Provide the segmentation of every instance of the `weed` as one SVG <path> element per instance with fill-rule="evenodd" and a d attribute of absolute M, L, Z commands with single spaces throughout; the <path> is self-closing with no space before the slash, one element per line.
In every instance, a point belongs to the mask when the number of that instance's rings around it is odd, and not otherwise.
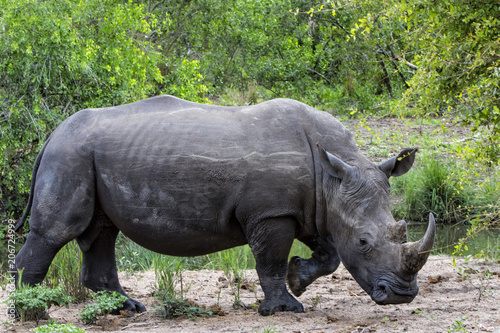
<path fill-rule="evenodd" d="M 469 332 L 464 325 L 464 323 L 467 319 L 467 317 L 463 317 L 462 319 L 454 321 L 456 322 L 454 324 L 453 322 L 451 329 L 447 331 L 448 333 L 455 332 Z"/>
<path fill-rule="evenodd" d="M 317 296 L 310 298 L 311 304 L 312 302 L 313 307 L 317 308 L 321 308 L 321 297 L 322 296 L 318 295 Z"/>
<path fill-rule="evenodd" d="M 259 330 L 253 330 L 253 332 L 258 333 L 274 333 L 283 332 L 276 327 L 276 326 L 269 323 L 268 326 L 263 328 Z"/>
<path fill-rule="evenodd" d="M 90 295 L 95 301 L 95 302 L 85 306 L 79 315 L 82 319 L 85 324 L 91 324 L 96 322 L 99 316 L 103 316 L 105 317 L 113 311 L 123 306 L 123 305 L 128 298 L 114 291 L 112 292 L 100 291 Z"/>
<path fill-rule="evenodd" d="M 454 267 L 458 267 L 458 275 L 463 279 L 461 280 L 467 281 L 478 290 L 478 297 L 477 301 L 480 302 L 482 297 L 489 289 L 491 292 L 491 287 L 489 286 L 490 278 L 493 276 L 488 268 L 483 271 L 478 270 L 472 267 L 471 261 L 474 257 L 469 255 L 464 257 L 464 267 L 458 266 L 456 262 L 455 257 L 453 257 L 453 263 Z M 478 282 L 476 284 L 474 281 L 474 277 L 477 277 Z M 479 262 L 477 257 L 474 262 L 476 264 Z"/>
<path fill-rule="evenodd" d="M 222 252 L 218 252 L 219 262 L 228 280 L 233 282 L 235 297 L 233 304 L 233 306 L 237 308 L 241 307 L 240 295 L 241 285 L 245 278 L 245 274 L 248 267 L 248 258 L 250 253 L 250 249 L 247 245 L 246 247 L 230 249 Z"/>
<path fill-rule="evenodd" d="M 52 306 L 64 306 L 68 307 L 68 304 L 74 299 L 67 294 L 62 286 L 54 288 L 49 288 L 39 285 L 32 287 L 21 284 L 21 287 L 9 294 L 9 298 L 3 302 L 11 304 L 14 303 L 17 311 L 19 311 L 21 321 L 26 321 L 35 320 L 38 326 L 38 321 L 45 316 L 45 311 L 49 309 Z"/>
<path fill-rule="evenodd" d="M 153 266 L 153 262 L 157 254 L 140 246 L 121 233 L 117 237 L 116 251 L 117 265 L 118 270 L 127 272 L 129 274 L 139 271 L 144 271 L 149 269 Z"/>
<path fill-rule="evenodd" d="M 55 322 L 49 324 L 43 325 L 30 330 L 31 331 L 37 333 L 83 333 L 87 332 L 84 329 L 76 327 L 72 324 L 71 323 L 65 324 L 59 324 Z"/>
<path fill-rule="evenodd" d="M 184 269 L 183 258 L 166 256 L 157 254 L 153 260 L 153 265 L 155 272 L 156 279 L 155 292 L 155 296 L 162 299 L 183 297 L 184 289 L 182 278 L 182 270 Z M 180 291 L 178 292 L 175 288 L 177 283 L 180 283 Z"/>
<path fill-rule="evenodd" d="M 162 304 L 165 312 L 164 317 L 168 319 L 176 318 L 186 316 L 190 318 L 199 317 L 205 317 L 213 315 L 213 311 L 209 309 L 204 308 L 193 302 L 182 298 L 176 298 L 168 297 L 163 300 Z"/>

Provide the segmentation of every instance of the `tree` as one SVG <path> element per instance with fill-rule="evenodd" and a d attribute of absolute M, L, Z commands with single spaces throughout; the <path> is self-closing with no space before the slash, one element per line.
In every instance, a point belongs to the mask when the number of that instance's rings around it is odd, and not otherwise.
<path fill-rule="evenodd" d="M 34 159 L 45 139 L 60 122 L 73 113 L 84 108 L 118 105 L 173 90 L 181 97 L 204 90 L 193 62 L 178 62 L 174 89 L 170 87 L 171 77 L 165 79 L 160 69 L 164 61 L 160 48 L 149 41 L 152 34 L 163 21 L 147 13 L 143 5 L 115 0 L 98 0 L 76 1 L 72 0 L 50 1 L 22 0 L 0 0 L 0 117 L 1 197 L 5 210 L 20 212 L 24 206 L 25 196 L 29 188 L 31 171 Z"/>
<path fill-rule="evenodd" d="M 365 12 L 355 30 L 378 29 L 381 19 L 390 31 L 398 24 L 404 28 L 404 32 L 399 34 L 402 45 L 401 56 L 392 56 L 404 60 L 416 72 L 408 80 L 408 89 L 405 93 L 404 103 L 427 115 L 455 115 L 464 125 L 470 125 L 478 134 L 478 138 L 473 147 L 474 158 L 488 165 L 500 163 L 500 40 L 498 31 L 500 31 L 500 8 L 497 1 L 488 0 L 480 1 L 445 0 L 438 2 L 427 0 L 393 0 L 378 4 L 370 0 L 356 0 L 356 4 L 366 9 L 375 4 L 376 11 Z"/>

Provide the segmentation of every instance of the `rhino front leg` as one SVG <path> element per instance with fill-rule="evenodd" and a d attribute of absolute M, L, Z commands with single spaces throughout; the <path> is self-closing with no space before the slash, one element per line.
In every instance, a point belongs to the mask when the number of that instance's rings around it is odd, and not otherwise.
<path fill-rule="evenodd" d="M 304 312 L 304 307 L 288 291 L 286 287 L 287 261 L 289 252 L 295 236 L 295 220 L 288 218 L 273 218 L 261 221 L 255 225 L 249 237 L 249 243 L 256 261 L 256 268 L 265 297 L 258 310 L 261 315 L 270 315 L 276 312 L 285 311 Z"/>
<path fill-rule="evenodd" d="M 297 256 L 292 257 L 289 263 L 287 278 L 289 287 L 295 296 L 300 296 L 312 282 L 316 280 L 318 277 L 333 273 L 338 267 L 340 263 L 340 259 L 330 237 L 325 237 L 316 236 L 314 237 L 300 240 L 307 245 L 314 251 L 311 258 L 307 259 L 304 259 Z"/>
<path fill-rule="evenodd" d="M 81 276 L 82 283 L 88 288 L 95 292 L 102 291 L 115 291 L 129 298 L 125 303 L 122 308 L 116 309 L 112 314 L 119 314 L 119 310 L 127 310 L 135 312 L 142 312 L 146 311 L 146 307 L 141 303 L 129 297 L 125 292 L 119 282 L 117 271 L 115 253 L 115 243 L 119 231 L 114 225 L 99 228 L 97 231 L 93 230 L 86 230 L 87 235 L 97 234 L 90 246 L 85 246 L 87 239 L 79 237 L 78 241 L 83 254 L 83 262 Z"/>

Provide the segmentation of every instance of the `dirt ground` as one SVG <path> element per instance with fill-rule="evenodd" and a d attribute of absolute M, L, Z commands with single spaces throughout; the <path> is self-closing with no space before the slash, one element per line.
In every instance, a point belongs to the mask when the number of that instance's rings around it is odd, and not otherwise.
<path fill-rule="evenodd" d="M 68 308 L 50 309 L 50 317 L 61 323 L 72 323 L 91 332 L 106 330 L 126 332 L 316 332 L 489 332 L 500 332 L 500 264 L 484 262 L 466 262 L 459 258 L 455 268 L 450 256 L 432 256 L 419 274 L 420 293 L 411 304 L 380 306 L 375 304 L 342 266 L 332 275 L 323 277 L 314 282 L 299 299 L 304 305 L 306 313 L 279 313 L 269 317 L 262 317 L 256 311 L 255 303 L 264 297 L 254 270 L 246 271 L 244 287 L 240 292 L 241 303 L 248 308 L 234 308 L 235 288 L 227 279 L 222 271 L 183 271 L 183 282 L 186 298 L 201 305 L 210 306 L 217 304 L 221 307 L 220 313 L 211 317 L 194 319 L 184 318 L 169 320 L 160 318 L 155 310 L 158 305 L 152 294 L 154 282 L 154 272 L 150 271 L 128 275 L 120 273 L 123 286 L 133 297 L 142 302 L 148 307 L 148 312 L 131 317 L 110 316 L 98 325 L 82 325 L 78 315 L 85 304 L 73 304 Z M 35 326 L 35 322 L 17 323 L 13 326 L 2 326 L 2 330 L 10 332 L 26 332 Z M 6 321 L 6 306 L 2 303 L 0 322 Z M 1 290 L 0 299 L 6 299 L 6 291 Z"/>

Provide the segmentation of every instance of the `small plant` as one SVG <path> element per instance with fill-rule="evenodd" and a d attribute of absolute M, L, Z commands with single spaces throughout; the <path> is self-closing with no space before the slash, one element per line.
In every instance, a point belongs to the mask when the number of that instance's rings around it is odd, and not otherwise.
<path fill-rule="evenodd" d="M 155 270 L 156 281 L 155 288 L 155 296 L 160 299 L 175 298 L 183 298 L 184 288 L 182 278 L 183 262 L 183 258 L 179 258 L 166 256 L 157 254 L 153 260 L 153 266 Z M 177 283 L 180 283 L 180 292 L 176 291 L 175 287 Z"/>
<path fill-rule="evenodd" d="M 258 333 L 275 333 L 282 332 L 276 326 L 269 323 L 268 326 L 263 328 L 259 330 L 253 330 L 253 332 Z"/>
<path fill-rule="evenodd" d="M 453 263 L 454 267 L 458 267 L 458 274 L 462 279 L 463 281 L 467 281 L 478 290 L 478 297 L 477 301 L 480 302 L 483 295 L 489 290 L 491 291 L 489 284 L 489 280 L 492 276 L 492 275 L 488 268 L 483 271 L 478 270 L 472 267 L 470 262 L 474 257 L 470 255 L 464 257 L 464 266 L 462 267 L 457 265 L 455 256 L 453 259 Z M 478 279 L 478 283 L 476 283 L 472 280 L 475 275 Z M 477 265 L 477 260 L 475 262 Z"/>
<path fill-rule="evenodd" d="M 52 306 L 64 306 L 68 307 L 68 304 L 74 299 L 67 294 L 62 286 L 54 288 L 49 288 L 38 285 L 34 287 L 30 287 L 22 284 L 20 288 L 11 293 L 5 303 L 15 304 L 16 309 L 19 313 L 21 321 L 27 321 L 34 320 L 38 323 L 45 315 L 45 311 L 49 309 Z"/>
<path fill-rule="evenodd" d="M 322 296 L 318 295 L 317 296 L 310 298 L 311 304 L 312 302 L 313 307 L 317 308 L 321 308 L 321 297 Z"/>
<path fill-rule="evenodd" d="M 116 250 L 117 266 L 119 271 L 124 271 L 128 274 L 132 274 L 135 272 L 148 270 L 153 266 L 153 261 L 157 254 L 140 246 L 125 236 L 120 232 L 117 238 Z"/>
<path fill-rule="evenodd" d="M 128 298 L 114 291 L 112 292 L 101 291 L 94 294 L 89 295 L 97 302 L 85 306 L 83 310 L 79 315 L 82 319 L 85 324 L 91 324 L 96 322 L 99 316 L 103 316 L 105 317 L 113 311 L 123 306 L 123 305 Z"/>
<path fill-rule="evenodd" d="M 65 324 L 58 324 L 57 322 L 53 322 L 55 323 L 46 324 L 30 330 L 31 332 L 40 333 L 83 333 L 87 332 L 84 329 L 76 327 L 72 324 L 71 323 Z"/>
<path fill-rule="evenodd" d="M 451 329 L 447 331 L 448 333 L 457 332 L 465 332 L 463 333 L 469 332 L 465 326 L 464 327 L 464 323 L 467 319 L 467 317 L 463 317 L 462 319 L 455 321 L 455 323 L 453 323 Z"/>
<path fill-rule="evenodd" d="M 214 312 L 212 310 L 204 308 L 193 302 L 185 299 L 168 297 L 163 300 L 162 304 L 164 308 L 165 312 L 164 316 L 168 319 L 176 318 L 184 316 L 188 316 L 189 318 L 198 317 L 205 317 L 212 316 Z"/>

